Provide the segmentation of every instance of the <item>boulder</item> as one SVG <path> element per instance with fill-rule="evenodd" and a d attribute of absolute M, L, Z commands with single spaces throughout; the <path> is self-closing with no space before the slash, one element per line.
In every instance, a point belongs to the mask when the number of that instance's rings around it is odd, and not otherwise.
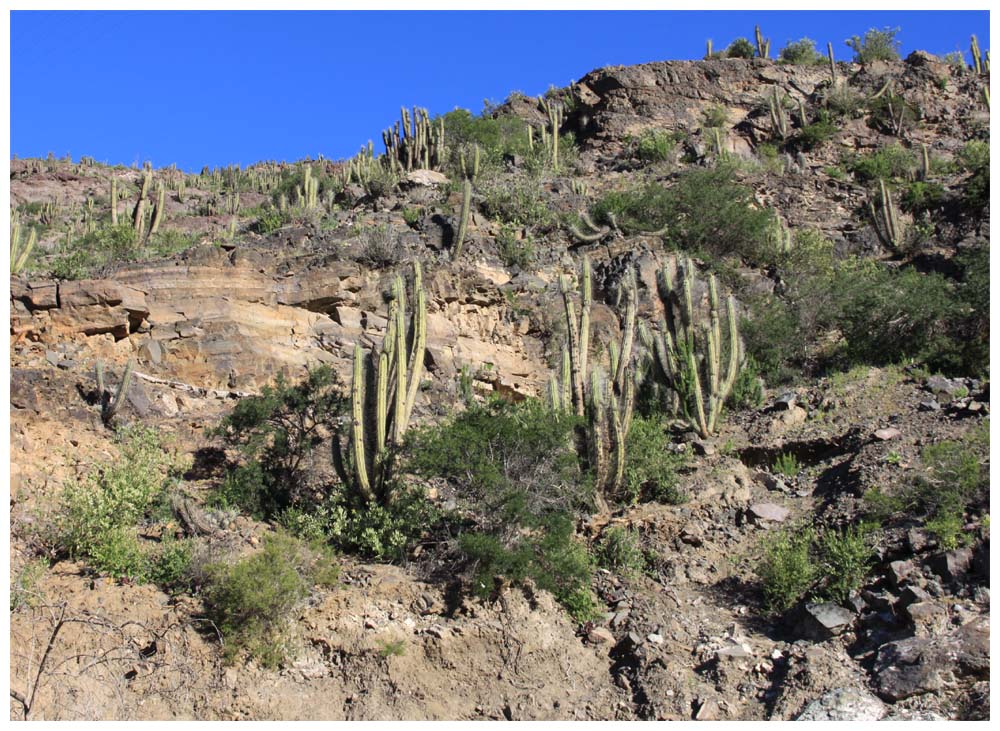
<path fill-rule="evenodd" d="M 837 688 L 829 691 L 807 705 L 795 721 L 878 721 L 886 715 L 887 707 L 880 699 L 866 690 L 846 688 Z"/>
<path fill-rule="evenodd" d="M 757 503 L 750 506 L 749 511 L 755 522 L 775 522 L 780 523 L 785 521 L 791 512 L 788 509 L 772 503 Z"/>
<path fill-rule="evenodd" d="M 829 602 L 806 604 L 800 624 L 800 633 L 806 637 L 822 641 L 838 635 L 849 629 L 855 618 L 855 614 L 840 605 Z"/>

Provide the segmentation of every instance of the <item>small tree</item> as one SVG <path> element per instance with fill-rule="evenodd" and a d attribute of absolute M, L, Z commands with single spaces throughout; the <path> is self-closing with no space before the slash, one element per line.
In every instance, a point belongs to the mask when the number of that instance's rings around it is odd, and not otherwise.
<path fill-rule="evenodd" d="M 845 42 L 855 53 L 854 61 L 863 65 L 875 61 L 893 61 L 899 59 L 900 42 L 895 39 L 901 28 L 884 27 L 881 31 L 873 28 L 868 30 L 863 38 L 855 36 Z"/>
<path fill-rule="evenodd" d="M 726 50 L 726 56 L 729 58 L 737 58 L 752 59 L 755 55 L 755 49 L 753 45 L 748 39 L 742 37 L 734 40 Z"/>

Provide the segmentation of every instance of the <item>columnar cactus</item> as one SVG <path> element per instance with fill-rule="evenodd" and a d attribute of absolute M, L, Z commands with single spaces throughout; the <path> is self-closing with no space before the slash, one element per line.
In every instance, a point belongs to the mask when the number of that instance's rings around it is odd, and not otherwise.
<path fill-rule="evenodd" d="M 460 156 L 460 162 L 463 178 L 463 199 L 458 230 L 456 234 L 453 246 L 452 261 L 456 260 L 460 254 L 467 230 L 470 213 L 473 188 L 473 180 L 478 176 L 480 161 L 480 147 L 475 144 L 473 159 L 471 167 L 467 167 L 464 151 Z"/>
<path fill-rule="evenodd" d="M 342 481 L 353 488 L 364 501 L 390 502 L 393 497 L 388 491 L 395 452 L 401 445 L 412 414 L 418 388 L 422 377 L 426 342 L 426 299 L 419 262 L 414 262 L 413 309 L 407 323 L 405 286 L 401 276 L 397 275 L 394 281 L 388 316 L 388 327 L 380 349 L 373 349 L 366 364 L 361 345 L 355 344 L 351 397 L 351 425 L 346 435 L 338 435 L 333 441 L 333 463 Z M 341 442 L 341 436 L 346 436 L 348 449 Z"/>
<path fill-rule="evenodd" d="M 427 110 L 415 107 L 412 116 L 404 106 L 401 110 L 401 120 L 392 127 L 384 131 L 382 136 L 385 149 L 385 164 L 387 168 L 398 171 L 401 169 L 407 172 L 417 168 L 432 169 L 439 169 L 444 161 L 444 121 L 442 117 L 436 126 L 431 123 Z"/>
<path fill-rule="evenodd" d="M 772 96 L 768 98 L 770 117 L 773 131 L 775 135 L 781 139 L 785 139 L 788 135 L 788 121 L 783 108 L 782 99 L 779 94 L 778 87 L 774 86 L 772 92 Z"/>
<path fill-rule="evenodd" d="M 895 206 L 892 197 L 891 192 L 886 185 L 884 180 L 879 179 L 879 194 L 877 198 L 869 201 L 868 207 L 874 228 L 881 242 L 887 247 L 895 251 L 899 251 L 903 245 L 905 238 L 905 229 L 900 220 L 898 211 Z"/>
<path fill-rule="evenodd" d="M 836 86 L 837 77 L 835 60 L 832 42 L 828 42 L 827 46 L 831 81 L 831 86 Z"/>
<path fill-rule="evenodd" d="M 659 279 L 660 294 L 665 314 L 660 320 L 659 331 L 652 336 L 658 367 L 654 372 L 675 395 L 675 401 L 684 417 L 703 439 L 715 434 L 723 406 L 733 386 L 743 357 L 735 310 L 735 300 L 731 295 L 727 300 L 727 341 L 724 349 L 720 321 L 718 286 L 714 274 L 708 280 L 708 321 L 696 323 L 696 312 L 693 301 L 694 267 L 690 259 L 685 259 L 678 268 L 680 287 L 676 286 L 669 264 L 663 267 Z"/>
<path fill-rule="evenodd" d="M 10 260 L 10 274 L 19 274 L 24 268 L 37 241 L 37 232 L 33 227 L 28 234 L 27 239 L 23 241 L 22 236 L 23 232 L 20 223 L 15 216 L 12 220 L 11 227 Z"/>
<path fill-rule="evenodd" d="M 563 123 L 563 118 L 564 112 L 562 103 L 557 100 L 548 100 L 543 96 L 539 96 L 539 106 L 548 118 L 550 133 L 543 133 L 543 139 L 549 140 L 549 154 L 552 167 L 556 173 L 559 169 L 559 133 Z"/>
<path fill-rule="evenodd" d="M 111 389 L 105 387 L 104 368 L 102 360 L 97 360 L 95 366 L 98 393 L 100 400 L 102 421 L 108 425 L 119 411 L 126 397 L 130 385 L 134 367 L 134 361 L 130 358 L 117 388 L 113 395 Z"/>
<path fill-rule="evenodd" d="M 971 46 L 970 50 L 973 61 L 973 67 L 977 75 L 983 74 L 984 70 L 983 58 L 979 47 L 977 37 L 973 34 L 971 37 Z"/>
<path fill-rule="evenodd" d="M 158 187 L 158 193 L 157 202 L 153 210 L 150 232 L 151 235 L 156 233 L 158 229 L 165 210 L 165 189 L 162 183 Z"/>
<path fill-rule="evenodd" d="M 111 222 L 113 226 L 117 226 L 118 222 L 118 198 L 117 183 L 116 179 L 112 177 L 110 184 L 110 198 Z"/>
<path fill-rule="evenodd" d="M 636 327 L 637 299 L 634 271 L 625 277 L 622 290 L 627 302 L 620 342 L 609 344 L 609 377 L 600 364 L 589 364 L 590 332 L 590 312 L 592 304 L 591 269 L 589 259 L 584 257 L 580 296 L 581 312 L 577 322 L 575 305 L 567 277 L 560 278 L 567 324 L 567 344 L 563 351 L 560 377 L 552 376 L 550 382 L 550 401 L 554 409 L 588 417 L 587 442 L 590 463 L 595 472 L 598 508 L 603 511 L 607 506 L 605 494 L 615 496 L 622 486 L 626 454 L 626 442 L 631 423 L 635 397 L 635 374 L 632 363 L 633 344 Z"/>
<path fill-rule="evenodd" d="M 759 25 L 755 25 L 755 36 L 758 56 L 764 59 L 768 59 L 770 50 L 770 39 L 764 39 L 761 32 Z"/>

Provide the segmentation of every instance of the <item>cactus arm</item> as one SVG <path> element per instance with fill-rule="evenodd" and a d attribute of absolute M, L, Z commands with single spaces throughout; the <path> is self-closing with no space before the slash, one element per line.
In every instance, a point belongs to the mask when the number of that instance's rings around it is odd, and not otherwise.
<path fill-rule="evenodd" d="M 419 261 L 414 261 L 414 289 L 416 305 L 413 317 L 413 326 L 414 332 L 412 350 L 410 355 L 409 368 L 410 375 L 404 415 L 404 425 L 408 426 L 416 400 L 417 393 L 423 373 L 426 345 L 426 294 L 422 286 L 422 277 Z"/>
<path fill-rule="evenodd" d="M 393 443 L 396 447 L 401 445 L 406 426 L 405 421 L 405 414 L 407 379 L 405 311 L 405 294 L 401 277 L 397 275 L 394 285 L 394 291 L 399 305 L 396 310 L 395 347 L 396 373 L 393 415 Z"/>
<path fill-rule="evenodd" d="M 560 278 L 560 288 L 563 296 L 569 344 L 575 409 L 578 416 L 584 416 L 584 398 L 583 379 L 585 375 L 580 368 L 580 336 L 575 313 L 575 308 L 570 293 L 568 278 L 564 274 Z"/>
<path fill-rule="evenodd" d="M 356 479 L 356 487 L 361 495 L 366 501 L 371 500 L 372 496 L 366 461 L 364 435 L 364 416 L 363 359 L 362 350 L 359 344 L 355 344 L 354 353 L 352 388 L 352 435 L 351 439 L 354 455 Z"/>
<path fill-rule="evenodd" d="M 580 372 L 586 376 L 590 344 L 590 316 L 592 300 L 592 283 L 591 266 L 589 257 L 583 256 L 583 265 L 582 294 L 580 326 L 580 344 L 579 348 L 580 358 Z"/>

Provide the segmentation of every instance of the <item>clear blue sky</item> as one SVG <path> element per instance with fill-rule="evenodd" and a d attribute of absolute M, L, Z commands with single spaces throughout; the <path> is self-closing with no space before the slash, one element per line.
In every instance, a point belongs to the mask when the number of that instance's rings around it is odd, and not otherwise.
<path fill-rule="evenodd" d="M 400 105 L 427 107 L 433 115 L 461 106 L 479 113 L 485 99 L 501 101 L 514 89 L 534 96 L 552 85 L 563 86 L 600 66 L 703 57 L 708 37 L 719 50 L 739 35 L 752 38 L 755 22 L 772 41 L 772 57 L 783 44 L 807 35 L 823 50 L 830 40 L 839 61 L 852 58 L 844 39 L 872 28 L 899 27 L 903 56 L 916 48 L 940 54 L 961 49 L 969 60 L 969 37 L 975 33 L 983 50 L 989 48 L 989 16 L 987 11 L 753 11 L 590 11 L 176 12 L 16 11 L 11 13 L 11 152 L 21 157 L 71 154 L 119 164 L 150 159 L 157 167 L 174 163 L 187 170 L 267 159 L 292 160 L 320 154 L 333 159 L 351 156 L 371 138 L 381 150 L 381 131 L 398 118 Z"/>

